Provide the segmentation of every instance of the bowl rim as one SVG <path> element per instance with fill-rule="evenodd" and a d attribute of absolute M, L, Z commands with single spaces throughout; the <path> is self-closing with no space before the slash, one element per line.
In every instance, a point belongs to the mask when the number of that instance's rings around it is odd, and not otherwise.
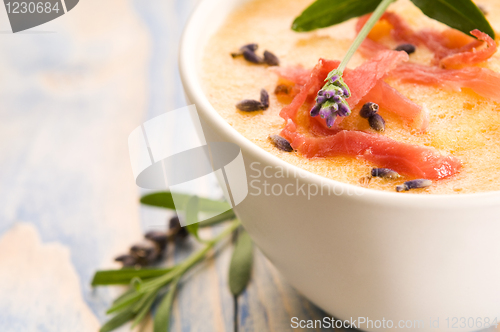
<path fill-rule="evenodd" d="M 361 194 L 355 197 L 374 203 L 386 203 L 390 201 L 398 205 L 408 205 L 412 206 L 416 203 L 425 204 L 426 207 L 441 206 L 445 203 L 447 207 L 482 206 L 498 205 L 500 201 L 500 191 L 493 191 L 463 194 L 405 194 L 361 187 L 324 177 L 289 163 L 257 146 L 226 122 L 210 103 L 203 91 L 198 69 L 199 59 L 196 52 L 197 40 L 200 30 L 204 28 L 202 24 L 204 16 L 216 7 L 217 3 L 224 1 L 238 1 L 236 0 L 201 0 L 194 9 L 184 29 L 180 42 L 178 61 L 179 71 L 184 90 L 190 101 L 195 105 L 198 112 L 206 115 L 202 118 L 213 128 L 217 128 L 217 133 L 224 138 L 237 144 L 240 148 L 252 153 L 260 159 L 271 165 L 278 165 L 286 169 L 290 169 L 294 172 L 305 172 L 309 175 L 301 180 L 311 183 L 322 182 L 332 186 L 343 187 L 344 193 L 355 190 Z"/>

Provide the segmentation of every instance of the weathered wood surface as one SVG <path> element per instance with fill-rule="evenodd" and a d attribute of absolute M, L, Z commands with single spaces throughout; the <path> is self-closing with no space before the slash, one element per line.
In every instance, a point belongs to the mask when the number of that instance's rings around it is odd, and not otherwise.
<path fill-rule="evenodd" d="M 129 161 L 127 143 L 128 134 L 142 122 L 166 111 L 185 106 L 177 69 L 177 48 L 182 28 L 196 0 L 106 0 L 83 0 L 70 13 L 52 22 L 21 34 L 0 33 L 0 258 L 0 331 L 95 331 L 106 318 L 105 311 L 114 297 L 121 292 L 120 288 L 91 288 L 89 284 L 95 269 L 114 267 L 113 257 L 127 249 L 147 229 L 164 226 L 167 212 L 138 206 L 140 192 L 134 183 Z M 233 331 L 234 303 L 227 286 L 227 272 L 231 248 L 225 248 L 213 259 L 198 266 L 182 284 L 173 312 L 173 331 Z M 323 317 L 323 313 L 294 291 L 279 275 L 267 260 L 257 250 L 253 280 L 248 289 L 238 300 L 239 331 L 289 331 L 291 316 L 307 319 Z M 196 245 L 187 243 L 167 259 L 171 263 L 185 257 Z M 0 10 L 0 31 L 9 31 L 7 16 Z M 152 325 L 146 324 L 141 330 L 150 331 Z"/>

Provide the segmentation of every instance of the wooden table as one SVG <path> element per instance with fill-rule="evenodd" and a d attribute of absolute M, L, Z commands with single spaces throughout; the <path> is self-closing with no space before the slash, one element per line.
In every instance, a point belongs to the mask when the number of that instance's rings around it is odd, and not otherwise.
<path fill-rule="evenodd" d="M 69 13 L 51 22 L 24 33 L 10 34 L 6 15 L 0 18 L 0 92 L 0 332 L 37 331 L 95 331 L 106 319 L 105 310 L 122 288 L 90 288 L 90 281 L 95 269 L 117 267 L 112 258 L 128 249 L 130 245 L 141 238 L 145 230 L 164 226 L 168 212 L 138 206 L 138 198 L 141 192 L 134 183 L 128 155 L 127 139 L 130 132 L 145 120 L 185 105 L 177 68 L 178 43 L 183 26 L 196 1 L 192 0 L 83 0 Z M 234 303 L 227 286 L 227 274 L 230 251 L 227 247 L 214 259 L 200 265 L 182 284 L 173 312 L 173 331 L 233 331 Z M 290 331 L 290 318 L 321 319 L 325 314 L 293 290 L 257 250 L 253 279 L 248 289 L 238 300 L 239 331 Z M 194 248 L 191 242 L 170 252 L 168 263 L 182 259 Z M 151 326 L 142 326 L 141 330 L 150 331 Z"/>

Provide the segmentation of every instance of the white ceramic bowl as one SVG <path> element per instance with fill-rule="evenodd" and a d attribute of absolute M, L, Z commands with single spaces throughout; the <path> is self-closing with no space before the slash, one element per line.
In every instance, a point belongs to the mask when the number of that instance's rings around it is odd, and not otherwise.
<path fill-rule="evenodd" d="M 201 55 L 206 42 L 232 10 L 245 1 L 241 0 L 203 0 L 192 15 L 182 38 L 179 67 L 187 99 L 197 106 L 207 141 L 222 141 L 235 143 L 241 148 L 249 177 L 256 175 L 255 169 L 284 169 L 291 173 L 285 178 L 265 178 L 270 185 L 293 188 L 294 195 L 256 195 L 254 190 L 236 209 L 236 213 L 258 246 L 293 286 L 317 305 L 338 318 L 347 320 L 364 317 L 374 321 L 374 327 L 366 325 L 357 326 L 364 330 L 388 330 L 375 328 L 376 320 L 391 320 L 395 327 L 401 323 L 411 325 L 408 321 L 423 321 L 420 330 L 480 331 L 486 317 L 500 319 L 500 192 L 466 195 L 414 195 L 391 193 L 359 188 L 331 180 L 309 173 L 307 177 L 293 176 L 299 169 L 264 151 L 245 138 L 222 119 L 203 93 L 199 75 Z M 294 194 L 300 186 L 313 188 L 322 184 L 336 188 L 337 195 L 318 195 L 310 199 L 306 196 Z M 431 328 L 430 321 L 435 324 L 439 317 L 439 328 Z M 451 327 L 457 318 L 456 328 Z"/>

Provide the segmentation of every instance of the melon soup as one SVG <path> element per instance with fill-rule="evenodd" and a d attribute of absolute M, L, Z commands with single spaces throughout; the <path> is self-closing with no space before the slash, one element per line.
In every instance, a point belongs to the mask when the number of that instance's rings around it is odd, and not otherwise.
<path fill-rule="evenodd" d="M 386 159 L 368 158 L 366 153 L 389 150 L 409 150 L 401 154 L 410 159 L 402 162 L 418 170 L 432 158 L 413 157 L 420 151 L 428 151 L 440 161 L 456 160 L 459 165 L 453 173 L 435 177 L 429 187 L 408 191 L 420 194 L 456 194 L 495 191 L 500 189 L 500 106 L 495 98 L 478 88 L 482 83 L 461 82 L 450 84 L 427 84 L 400 79 L 408 65 L 424 65 L 446 76 L 453 70 L 465 72 L 469 70 L 488 71 L 496 80 L 500 69 L 500 56 L 496 53 L 481 63 L 444 69 L 436 61 L 436 51 L 417 44 L 407 60 L 383 77 L 381 83 L 408 103 L 420 111 L 417 119 L 408 120 L 398 111 L 407 110 L 404 102 L 399 110 L 389 110 L 396 102 L 383 92 L 372 91 L 373 98 L 382 101 L 378 113 L 385 120 L 385 130 L 381 131 L 358 113 L 364 104 L 372 101 L 369 95 L 353 108 L 352 114 L 335 123 L 333 128 L 329 129 L 309 117 L 310 102 L 301 105 L 296 121 L 315 122 L 318 129 L 305 133 L 306 137 L 325 139 L 326 144 L 347 144 L 341 140 L 329 143 L 328 139 L 336 132 L 355 133 L 351 140 L 367 140 L 361 154 L 350 149 L 324 155 L 308 153 L 289 139 L 295 151 L 288 151 L 269 135 L 282 135 L 287 122 L 279 112 L 291 104 L 320 58 L 328 60 L 341 60 L 355 36 L 358 18 L 332 27 L 305 33 L 294 32 L 290 28 L 292 21 L 312 1 L 254 0 L 241 6 L 229 16 L 220 28 L 211 38 L 204 50 L 201 75 L 204 92 L 212 105 L 225 120 L 246 138 L 261 148 L 291 164 L 330 179 L 378 190 L 393 191 L 404 182 L 427 177 L 402 170 L 399 177 L 390 179 L 371 176 L 374 168 L 392 168 Z M 427 30 L 446 37 L 446 47 L 458 48 L 475 41 L 427 17 L 408 1 L 400 0 L 390 6 L 388 11 L 416 32 Z M 381 20 L 374 28 L 368 38 L 370 42 L 392 50 L 401 45 L 391 32 L 394 28 L 394 20 Z M 279 66 L 253 63 L 251 58 L 238 54 L 240 47 L 252 43 L 259 45 L 254 54 L 262 61 L 264 50 L 268 50 L 279 59 Z M 269 108 L 250 112 L 240 110 L 235 106 L 242 100 L 249 99 L 258 101 L 263 88 L 269 93 Z M 495 30 L 500 30 L 500 3 L 492 0 L 480 2 L 488 11 L 487 17 Z M 362 47 L 349 63 L 348 68 L 353 70 L 370 61 L 377 61 L 377 56 Z M 349 86 L 355 94 L 357 86 Z M 488 47 L 478 44 L 478 50 Z M 393 159 L 401 160 L 401 155 L 396 155 Z"/>

